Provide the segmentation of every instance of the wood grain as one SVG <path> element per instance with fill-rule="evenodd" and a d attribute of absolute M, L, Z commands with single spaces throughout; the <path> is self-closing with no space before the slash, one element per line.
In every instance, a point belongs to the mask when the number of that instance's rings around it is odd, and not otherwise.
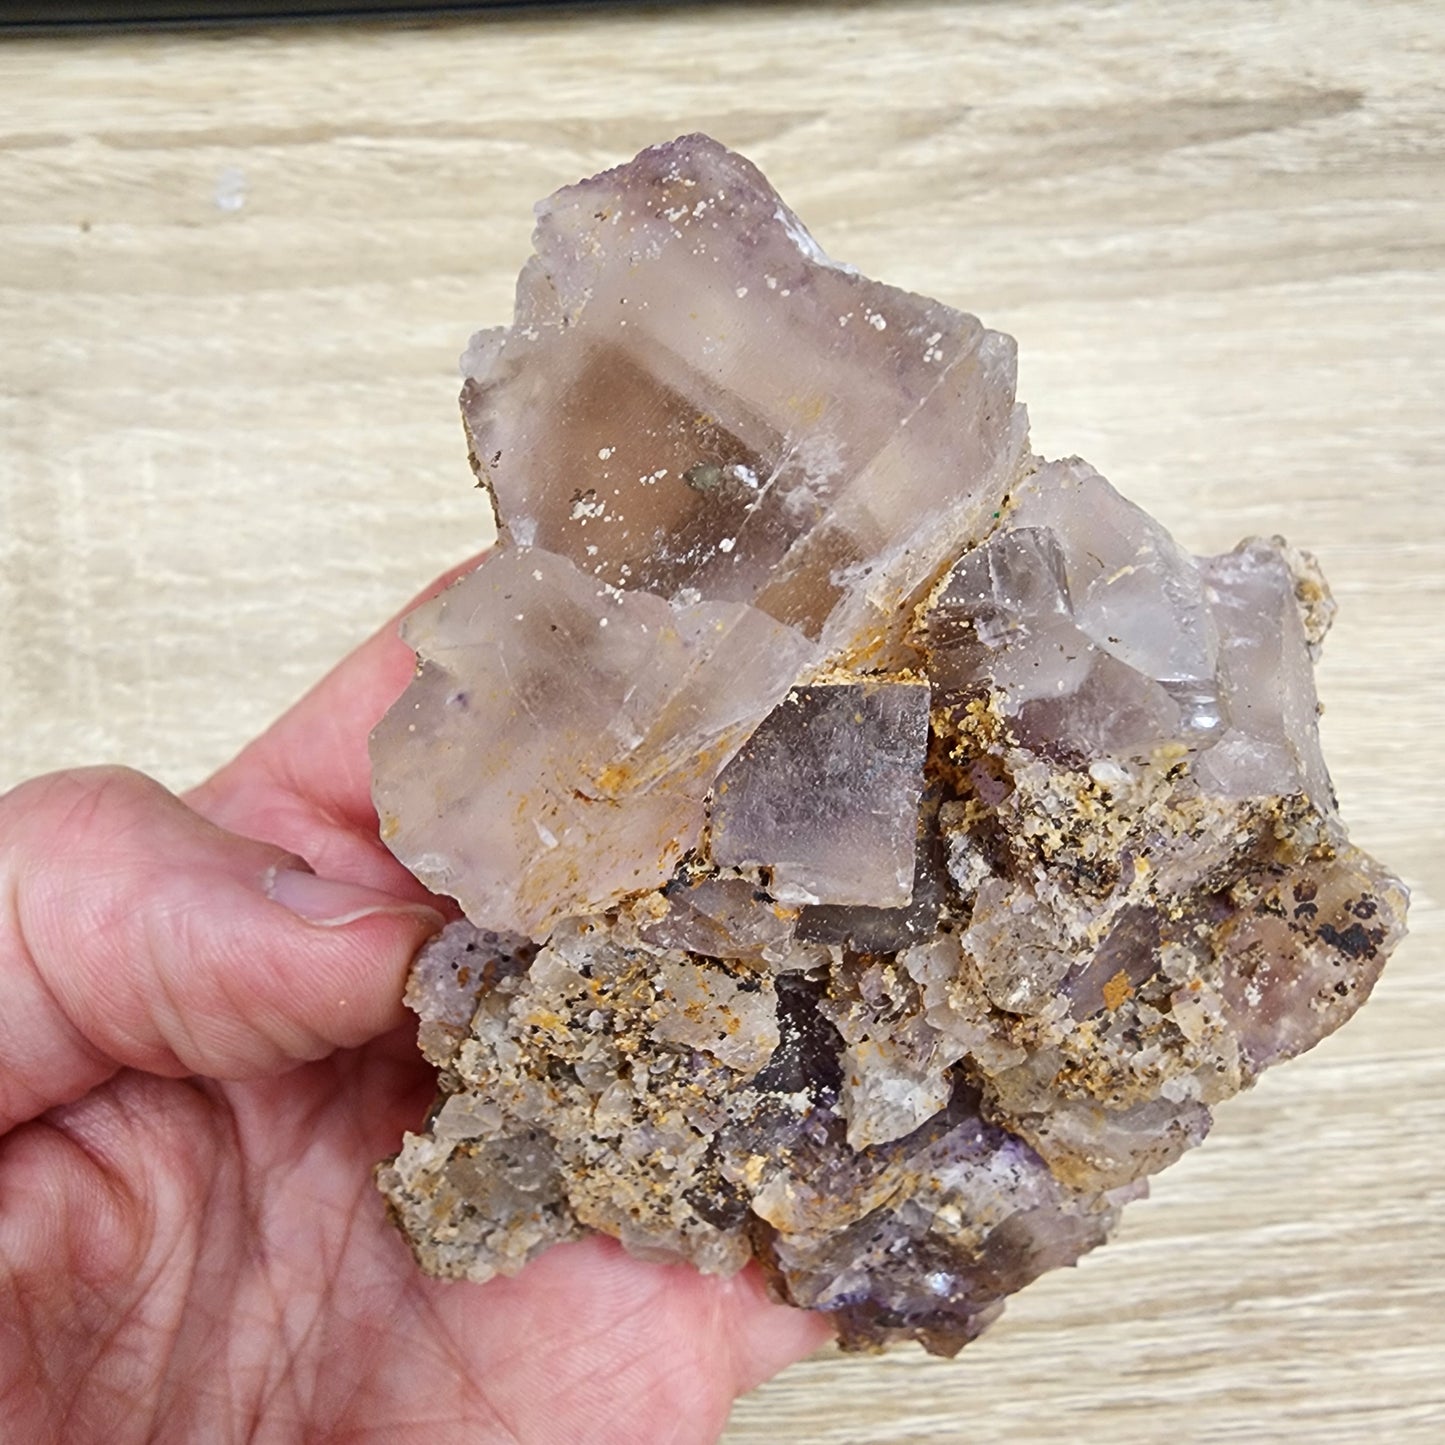
<path fill-rule="evenodd" d="M 1017 1298 L 1003 1323 L 953 1363 L 902 1351 L 874 1360 L 816 1357 L 739 1403 L 729 1445 L 1193 1441 L 1445 1441 L 1445 994 L 1442 860 L 1445 345 L 1445 13 L 1436 3 L 1042 3 L 809 6 L 555 13 L 456 24 L 15 42 L 0 47 L 0 785 L 69 762 L 124 759 L 182 786 L 217 764 L 420 583 L 484 538 L 455 419 L 453 359 L 473 326 L 505 319 L 535 197 L 673 133 L 702 127 L 755 156 L 834 255 L 972 310 L 1017 335 L 1038 450 L 1085 455 L 1199 550 L 1274 530 L 1318 551 L 1343 607 L 1321 671 L 1327 753 L 1356 836 L 1403 872 L 1415 890 L 1414 932 L 1358 1021 L 1220 1112 L 1217 1134 L 1132 1209 L 1117 1243 Z"/>

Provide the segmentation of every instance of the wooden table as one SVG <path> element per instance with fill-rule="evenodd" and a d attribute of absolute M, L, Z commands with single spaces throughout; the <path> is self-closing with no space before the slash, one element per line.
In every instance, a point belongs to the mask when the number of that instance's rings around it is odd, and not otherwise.
<path fill-rule="evenodd" d="M 505 320 L 535 197 L 681 130 L 703 128 L 755 156 L 832 252 L 872 273 L 964 306 L 1017 335 L 1038 450 L 1084 454 L 1198 550 L 1281 529 L 1320 554 L 1343 607 L 1320 673 L 1327 752 L 1354 832 L 1414 886 L 1414 932 L 1357 1022 L 1220 1113 L 1216 1135 L 1131 1210 L 1116 1244 L 1019 1296 L 1000 1325 L 953 1363 L 903 1350 L 875 1360 L 816 1357 L 738 1405 L 731 1445 L 801 1442 L 1438 1442 L 1445 1439 L 1445 1004 L 1439 839 L 1445 754 L 1441 474 L 1445 407 L 1445 9 L 1431 3 L 1041 3 L 889 4 L 543 13 L 437 25 L 0 43 L 0 785 L 69 762 L 123 759 L 183 786 L 217 764 L 420 583 L 484 537 L 455 415 L 453 359 L 473 326 Z"/>

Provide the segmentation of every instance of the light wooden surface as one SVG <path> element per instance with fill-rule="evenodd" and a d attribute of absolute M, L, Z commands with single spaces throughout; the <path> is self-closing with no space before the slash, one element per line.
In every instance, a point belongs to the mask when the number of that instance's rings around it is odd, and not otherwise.
<path fill-rule="evenodd" d="M 1445 1439 L 1445 1003 L 1440 836 L 1445 698 L 1442 466 L 1445 410 L 1445 9 L 1434 3 L 1043 3 L 614 11 L 416 27 L 0 43 L 0 785 L 64 763 L 116 758 L 185 786 L 218 763 L 421 582 L 477 545 L 485 527 L 455 419 L 453 360 L 472 326 L 506 319 L 534 198 L 658 139 L 704 127 L 758 159 L 834 255 L 969 309 L 1018 335 L 1038 450 L 1083 453 L 1199 550 L 1277 529 L 1319 552 L 1343 608 L 1321 672 L 1327 751 L 1354 831 L 1415 887 L 1414 932 L 1364 1013 L 1340 1035 L 1220 1111 L 1216 1135 L 1132 1209 L 1117 1243 L 1018 1297 L 1002 1324 L 953 1363 L 902 1351 L 876 1361 L 817 1357 L 738 1405 L 730 1445 L 800 1442 L 1439 1442 Z"/>

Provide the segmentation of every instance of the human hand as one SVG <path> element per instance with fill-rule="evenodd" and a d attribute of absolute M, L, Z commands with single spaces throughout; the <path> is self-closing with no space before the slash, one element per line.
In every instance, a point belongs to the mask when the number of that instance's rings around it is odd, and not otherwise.
<path fill-rule="evenodd" d="M 182 801 L 138 773 L 106 768 L 49 775 L 0 796 L 0 1408 L 13 1441 L 357 1441 L 402 1442 L 710 1442 L 720 1433 L 734 1397 L 818 1346 L 829 1334 L 819 1317 L 769 1304 L 751 1271 L 728 1281 L 638 1262 L 600 1238 L 551 1249 L 517 1277 L 479 1285 L 430 1281 L 416 1269 L 371 1183 L 372 1168 L 426 1112 L 433 1085 L 399 1001 L 409 959 L 441 921 L 435 900 L 381 847 L 370 797 L 366 735 L 412 674 L 412 654 L 386 627 L 229 765 Z"/>

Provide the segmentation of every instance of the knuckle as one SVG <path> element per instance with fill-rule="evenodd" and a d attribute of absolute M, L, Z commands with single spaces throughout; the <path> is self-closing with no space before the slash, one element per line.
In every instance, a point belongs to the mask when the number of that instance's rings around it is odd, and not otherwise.
<path fill-rule="evenodd" d="M 0 883 L 14 910 L 58 926 L 58 919 L 73 918 L 80 903 L 75 891 L 83 885 L 85 908 L 91 917 L 124 911 L 128 883 L 133 883 L 135 869 L 148 852 L 147 838 L 156 823 L 176 802 L 160 784 L 133 769 L 113 765 L 63 770 L 26 781 L 0 798 Z"/>
<path fill-rule="evenodd" d="M 118 765 L 99 765 L 57 771 L 24 781 L 0 797 L 0 813 L 14 825 L 38 818 L 50 826 L 68 823 L 79 828 L 106 814 L 135 809 L 166 793 L 158 783 L 134 769 Z"/>

